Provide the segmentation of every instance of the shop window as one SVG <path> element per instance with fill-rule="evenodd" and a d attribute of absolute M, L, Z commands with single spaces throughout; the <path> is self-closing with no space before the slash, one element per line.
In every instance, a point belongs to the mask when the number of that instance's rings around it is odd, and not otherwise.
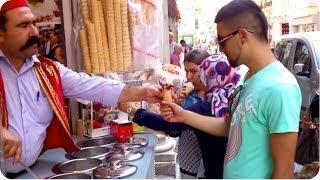
<path fill-rule="evenodd" d="M 316 30 L 316 24 L 305 24 L 303 25 L 302 26 L 302 31 L 305 32 L 312 32 Z"/>
<path fill-rule="evenodd" d="M 278 59 L 282 64 L 284 64 L 285 67 L 287 67 L 290 53 L 292 46 L 292 42 L 286 41 L 281 41 L 277 44 L 275 52 Z"/>
<path fill-rule="evenodd" d="M 293 33 L 297 33 L 300 32 L 300 25 L 294 25 L 293 28 Z"/>
<path fill-rule="evenodd" d="M 297 43 L 295 54 L 294 57 L 294 65 L 298 64 L 302 64 L 304 65 L 302 71 L 296 75 L 307 76 L 305 77 L 310 77 L 311 67 L 311 58 L 310 53 L 307 47 L 304 43 L 300 42 Z"/>

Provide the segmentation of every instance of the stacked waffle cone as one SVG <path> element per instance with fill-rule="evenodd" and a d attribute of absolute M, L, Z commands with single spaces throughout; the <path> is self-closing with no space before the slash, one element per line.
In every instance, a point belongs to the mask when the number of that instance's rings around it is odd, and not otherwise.
<path fill-rule="evenodd" d="M 128 12 L 127 0 L 122 0 L 120 1 L 121 11 L 121 17 L 122 41 L 123 61 L 123 65 L 124 71 L 129 71 L 133 69 L 133 63 L 131 53 L 131 48 L 129 31 Z"/>
<path fill-rule="evenodd" d="M 123 71 L 123 63 L 122 40 L 122 34 L 121 17 L 121 12 L 120 0 L 113 0 L 114 15 L 115 23 L 115 28 L 116 34 L 115 32 L 116 42 L 118 43 L 116 43 L 118 63 L 118 69 L 119 71 Z"/>
<path fill-rule="evenodd" d="M 84 28 L 79 31 L 79 36 L 82 53 L 83 65 L 85 72 L 90 73 L 103 73 L 109 71 L 117 72 L 124 71 L 132 71 L 133 65 L 130 41 L 127 0 L 79 0 L 80 10 L 84 26 Z"/>

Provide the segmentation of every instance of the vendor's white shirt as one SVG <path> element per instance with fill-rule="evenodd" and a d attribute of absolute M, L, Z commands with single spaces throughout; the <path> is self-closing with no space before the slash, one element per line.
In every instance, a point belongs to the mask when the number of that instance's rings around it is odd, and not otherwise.
<path fill-rule="evenodd" d="M 22 151 L 21 162 L 28 166 L 34 164 L 38 157 L 42 149 L 44 140 L 46 136 L 46 129 L 49 125 L 53 116 L 53 112 L 47 98 L 41 89 L 35 75 L 33 68 L 34 63 L 39 63 L 39 60 L 34 56 L 26 60 L 19 72 L 12 66 L 0 50 L 0 71 L 4 82 L 4 86 L 6 94 L 6 106 L 8 111 L 9 127 L 9 131 L 21 139 L 22 145 Z M 65 67 L 59 63 L 57 63 L 60 73 L 62 81 L 63 94 L 67 98 L 78 98 L 100 102 L 106 105 L 116 105 L 121 92 L 125 85 L 122 83 L 105 79 L 100 77 L 91 77 L 84 73 L 77 73 Z M 5 160 L 5 167 L 8 172 L 18 172 L 25 169 L 19 165 L 12 165 L 13 159 L 9 158 Z M 58 134 L 56 138 L 60 138 Z"/>

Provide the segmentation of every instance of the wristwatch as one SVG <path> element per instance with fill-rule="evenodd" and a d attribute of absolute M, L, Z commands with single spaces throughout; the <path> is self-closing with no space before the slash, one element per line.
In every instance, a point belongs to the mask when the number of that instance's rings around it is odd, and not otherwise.
<path fill-rule="evenodd" d="M 127 108 L 126 111 L 127 114 L 131 114 L 132 110 L 132 107 L 131 106 Z"/>
<path fill-rule="evenodd" d="M 126 112 L 128 115 L 128 119 L 130 122 L 133 118 L 133 115 L 131 114 L 132 112 L 132 107 L 131 106 L 127 108 Z"/>

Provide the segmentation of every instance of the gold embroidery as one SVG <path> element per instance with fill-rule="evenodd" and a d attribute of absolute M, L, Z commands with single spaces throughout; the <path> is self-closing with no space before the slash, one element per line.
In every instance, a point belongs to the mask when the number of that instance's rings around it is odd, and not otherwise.
<path fill-rule="evenodd" d="M 42 89 L 45 93 L 46 94 L 51 105 L 59 120 L 61 121 L 68 122 L 65 112 L 63 108 L 64 108 L 60 102 L 58 96 L 50 83 L 50 82 L 45 73 L 41 67 L 42 66 L 35 66 L 35 72 L 38 80 Z M 65 126 L 68 126 L 68 124 L 62 123 L 63 127 L 66 129 L 68 134 L 70 135 L 69 128 Z"/>
<path fill-rule="evenodd" d="M 58 85 L 59 83 L 59 79 L 53 67 L 45 62 L 43 63 L 46 69 L 46 70 L 49 74 L 49 75 L 54 77 Z"/>

